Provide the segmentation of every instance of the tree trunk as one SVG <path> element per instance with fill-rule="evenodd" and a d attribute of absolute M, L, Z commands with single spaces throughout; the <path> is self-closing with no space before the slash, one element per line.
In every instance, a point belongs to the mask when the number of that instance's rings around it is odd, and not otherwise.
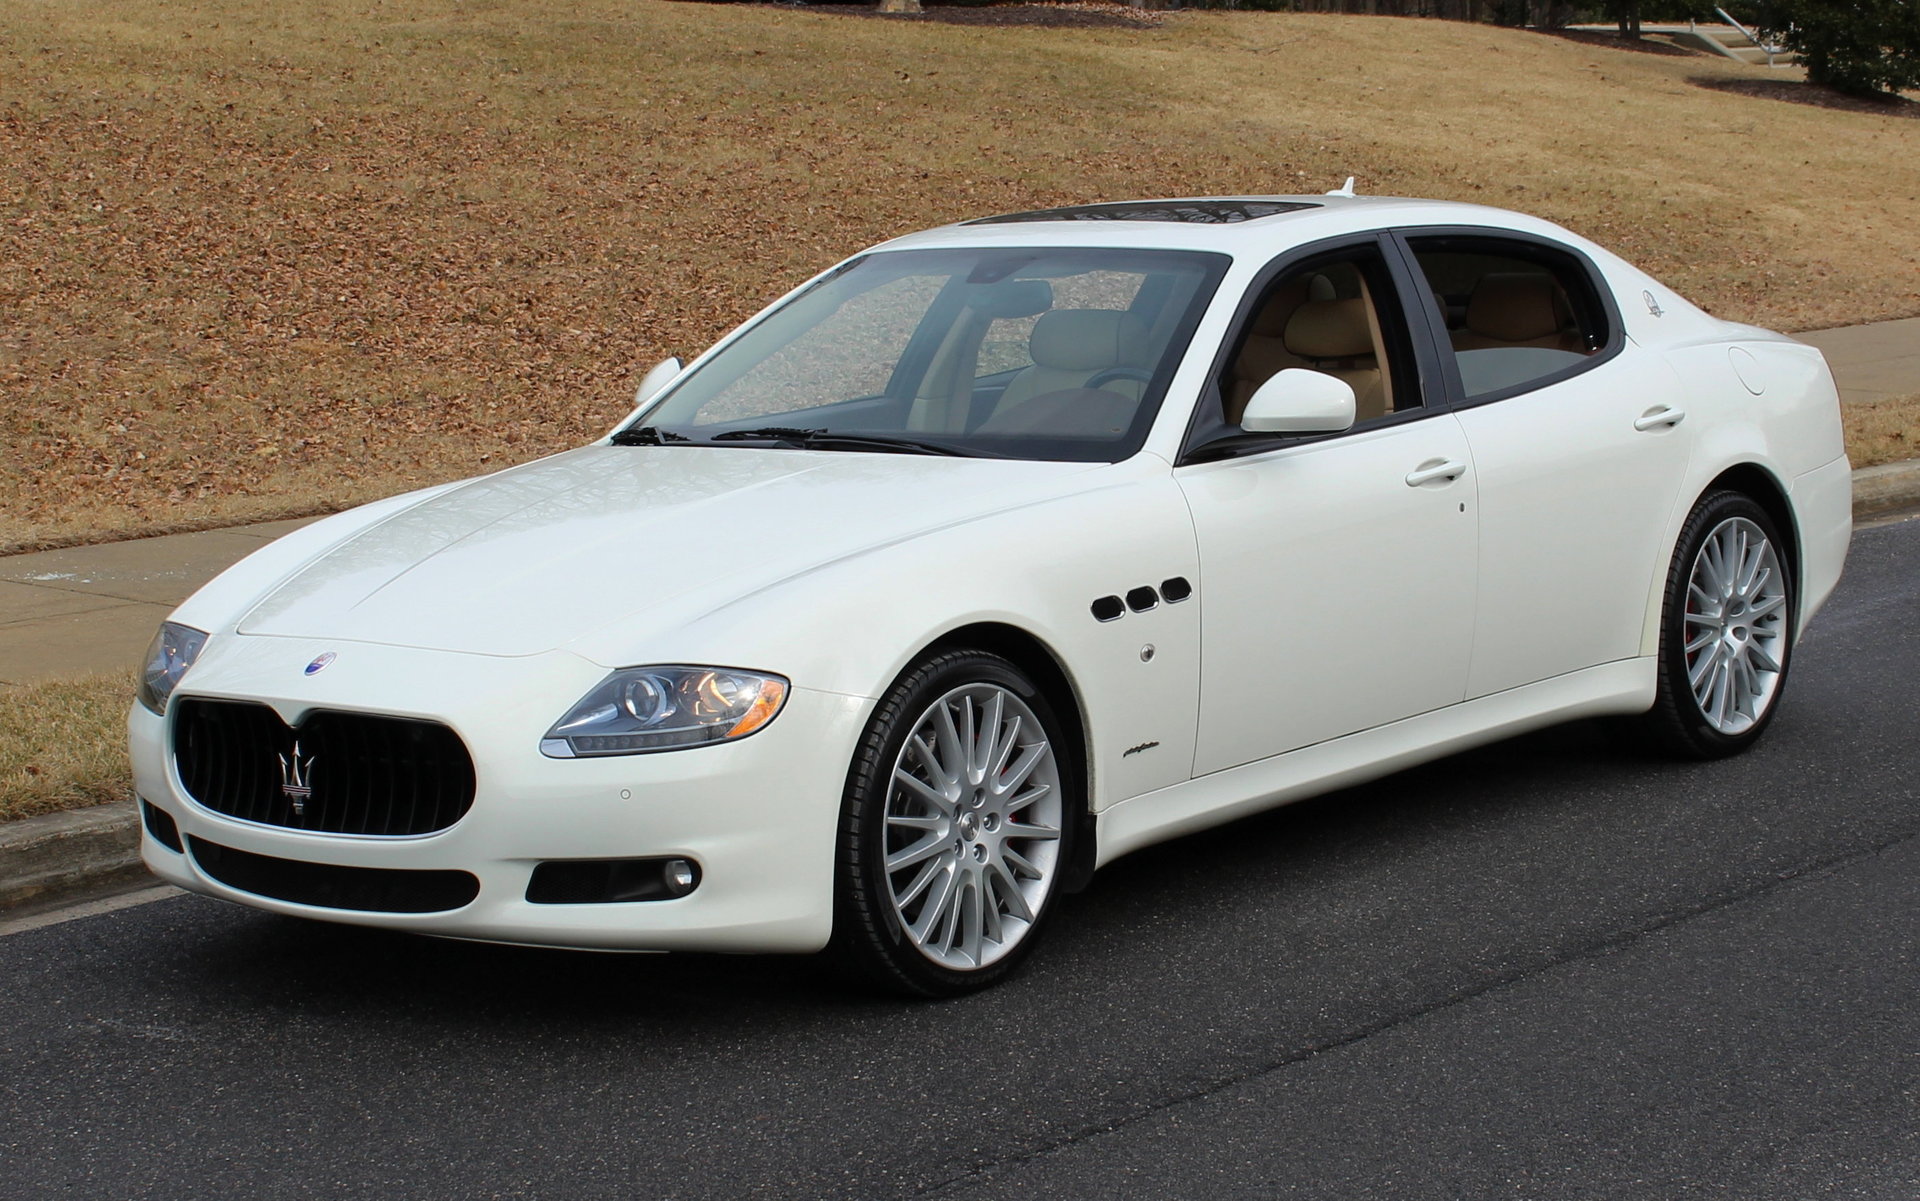
<path fill-rule="evenodd" d="M 883 13 L 906 14 L 920 14 L 923 10 L 919 0 L 878 0 L 877 11 Z"/>

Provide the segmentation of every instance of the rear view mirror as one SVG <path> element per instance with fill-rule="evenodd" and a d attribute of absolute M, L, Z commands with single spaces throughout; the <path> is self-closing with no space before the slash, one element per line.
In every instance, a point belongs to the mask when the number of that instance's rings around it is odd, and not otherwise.
<path fill-rule="evenodd" d="M 1248 432 L 1293 434 L 1336 432 L 1351 428 L 1356 418 L 1356 399 L 1354 389 L 1344 381 L 1326 373 L 1300 368 L 1288 368 L 1277 373 L 1260 386 L 1249 400 L 1242 416 L 1241 427 Z"/>
<path fill-rule="evenodd" d="M 683 372 L 685 366 L 678 357 L 670 357 L 661 361 L 649 370 L 638 385 L 635 396 L 635 407 L 643 406 Z"/>

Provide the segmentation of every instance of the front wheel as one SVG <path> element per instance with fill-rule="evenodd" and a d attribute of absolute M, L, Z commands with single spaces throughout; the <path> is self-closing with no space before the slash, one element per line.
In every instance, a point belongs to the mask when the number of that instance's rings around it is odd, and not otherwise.
<path fill-rule="evenodd" d="M 840 828 L 834 942 L 843 959 L 884 988 L 921 996 L 953 995 L 990 985 L 1012 970 L 1036 940 L 1070 856 L 1073 831 L 1073 761 L 1046 698 L 1014 663 L 983 651 L 957 650 L 938 653 L 909 670 L 880 701 L 849 771 Z"/>
<path fill-rule="evenodd" d="M 1795 609 L 1792 578 L 1775 524 L 1765 510 L 1744 494 L 1719 490 L 1702 498 L 1684 526 L 1669 573 L 1663 609 L 1657 701 L 1646 720 L 1657 741 L 1686 758 L 1717 758 L 1742 751 L 1759 738 L 1777 707 L 1789 666 Z"/>

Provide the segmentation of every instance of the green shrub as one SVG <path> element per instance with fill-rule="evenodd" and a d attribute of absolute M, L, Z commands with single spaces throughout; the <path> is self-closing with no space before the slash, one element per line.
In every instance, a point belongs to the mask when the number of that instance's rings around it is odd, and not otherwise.
<path fill-rule="evenodd" d="M 1798 53 L 1807 70 L 1809 80 L 1850 93 L 1868 95 L 1920 88 L 1920 0 L 1759 0 L 1751 6 L 1764 37 Z"/>

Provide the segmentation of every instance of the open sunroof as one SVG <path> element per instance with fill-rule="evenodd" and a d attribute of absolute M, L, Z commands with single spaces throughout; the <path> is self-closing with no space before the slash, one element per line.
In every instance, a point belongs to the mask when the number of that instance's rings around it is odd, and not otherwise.
<path fill-rule="evenodd" d="M 1203 200 L 1114 202 L 1013 213 L 977 219 L 962 223 L 968 225 L 1063 221 L 1125 221 L 1203 224 L 1232 224 L 1321 206 L 1312 202 L 1253 199 L 1207 199 Z"/>

